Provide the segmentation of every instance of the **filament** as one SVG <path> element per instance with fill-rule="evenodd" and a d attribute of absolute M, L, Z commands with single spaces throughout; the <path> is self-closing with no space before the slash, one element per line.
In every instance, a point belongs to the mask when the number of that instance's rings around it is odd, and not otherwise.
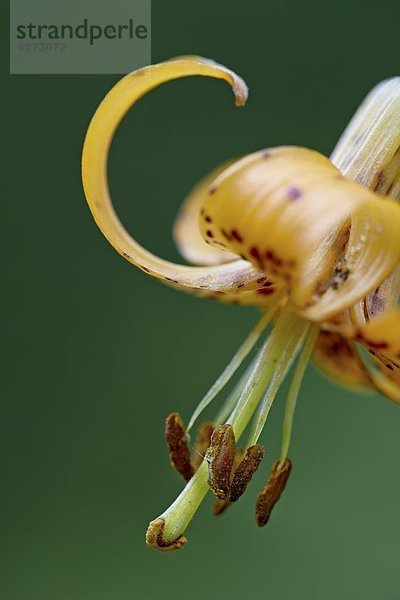
<path fill-rule="evenodd" d="M 286 402 L 283 422 L 282 443 L 280 462 L 283 463 L 287 457 L 291 439 L 294 416 L 298 396 L 305 372 L 310 359 L 319 330 L 318 325 L 312 325 L 309 330 L 303 347 L 296 365 Z"/>
<path fill-rule="evenodd" d="M 260 405 L 259 411 L 253 424 L 249 438 L 248 446 L 256 444 L 261 434 L 277 392 L 284 379 L 304 342 L 306 336 L 309 329 L 310 325 L 300 321 L 297 326 L 292 329 L 291 334 L 284 349 L 283 350 L 279 360 L 276 365 L 269 385 Z"/>
<path fill-rule="evenodd" d="M 277 308 L 280 297 L 275 302 L 271 304 L 232 358 L 221 374 L 202 399 L 193 413 L 188 424 L 187 431 L 190 430 L 199 416 L 229 381 L 249 353 L 253 348 L 262 333 L 270 321 Z"/>

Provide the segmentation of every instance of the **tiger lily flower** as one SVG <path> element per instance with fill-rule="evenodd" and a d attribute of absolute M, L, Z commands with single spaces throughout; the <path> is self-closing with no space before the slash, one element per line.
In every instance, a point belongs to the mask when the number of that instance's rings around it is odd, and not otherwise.
<path fill-rule="evenodd" d="M 176 412 L 167 418 L 166 435 L 172 464 L 188 482 L 180 495 L 167 510 L 149 524 L 147 544 L 162 551 L 180 548 L 187 542 L 183 533 L 209 488 L 217 497 L 216 514 L 240 497 L 263 458 L 264 448 L 258 442 L 276 393 L 289 370 L 294 364 L 293 377 L 286 402 L 281 453 L 272 470 L 268 483 L 257 499 L 256 520 L 262 527 L 268 520 L 272 509 L 284 489 L 291 467 L 288 452 L 298 391 L 307 365 L 312 356 L 321 370 L 340 384 L 362 390 L 378 389 L 394 402 L 400 403 L 400 205 L 400 77 L 380 83 L 363 102 L 329 159 L 310 149 L 295 147 L 264 149 L 219 168 L 193 188 L 180 211 L 174 229 L 174 237 L 183 257 L 195 266 L 178 265 L 157 257 L 139 245 L 124 228 L 113 209 L 107 182 L 108 151 L 117 126 L 130 107 L 147 92 L 164 82 L 197 74 L 224 80 L 232 86 L 237 106 L 245 103 L 248 89 L 242 79 L 228 69 L 207 59 L 187 56 L 134 71 L 119 81 L 100 104 L 89 126 L 84 145 L 82 165 L 84 192 L 98 227 L 120 255 L 146 273 L 174 287 L 230 303 L 260 308 L 261 318 L 213 386 L 197 406 L 186 429 Z M 216 397 L 260 339 L 263 341 L 212 422 L 199 430 L 196 456 L 191 459 L 188 434 L 204 408 Z M 246 449 L 238 452 L 236 443 L 248 427 L 249 433 Z M 269 335 L 263 334 L 269 322 L 273 323 Z"/>

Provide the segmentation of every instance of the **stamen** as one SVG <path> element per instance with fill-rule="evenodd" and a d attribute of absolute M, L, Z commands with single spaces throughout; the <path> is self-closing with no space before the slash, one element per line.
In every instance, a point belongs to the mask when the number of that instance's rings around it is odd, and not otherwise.
<path fill-rule="evenodd" d="M 265 388 L 275 371 L 283 356 L 290 357 L 292 352 L 296 353 L 300 338 L 306 332 L 309 326 L 305 321 L 297 317 L 290 306 L 286 306 L 279 316 L 275 326 L 265 344 L 256 357 L 253 368 L 235 407 L 228 420 L 232 425 L 238 439 L 258 404 Z M 247 445 L 253 445 L 257 442 L 256 438 Z"/>
<path fill-rule="evenodd" d="M 196 471 L 202 462 L 209 446 L 211 442 L 212 433 L 213 433 L 214 426 L 211 422 L 206 422 L 198 427 L 195 448 L 195 452 L 192 461 L 192 465 L 195 471 Z"/>
<path fill-rule="evenodd" d="M 224 513 L 227 508 L 229 507 L 230 503 L 230 501 L 225 499 L 226 500 L 217 499 L 213 504 L 211 509 L 213 515 L 218 516 Z"/>
<path fill-rule="evenodd" d="M 229 420 L 232 426 L 236 439 L 239 439 L 252 416 L 261 398 L 264 389 L 272 375 L 277 364 L 288 345 L 288 340 L 292 339 L 294 330 L 299 330 L 301 336 L 308 330 L 308 324 L 297 316 L 289 304 L 283 308 L 279 315 L 271 333 L 259 351 L 253 363 L 249 373 L 249 377 L 238 400 L 237 408 L 233 411 Z M 209 488 L 207 483 L 208 465 L 204 460 L 193 477 L 173 503 L 159 518 L 164 520 L 165 524 L 163 535 L 164 540 L 173 542 L 181 536 L 195 513 Z"/>
<path fill-rule="evenodd" d="M 257 417 L 254 422 L 250 434 L 248 443 L 250 446 L 256 444 L 258 440 L 266 421 L 277 392 L 304 342 L 304 340 L 310 325 L 299 322 L 294 326 L 286 346 L 283 350 L 274 370 L 271 380 L 260 406 Z"/>
<path fill-rule="evenodd" d="M 170 461 L 173 468 L 182 476 L 185 481 L 189 481 L 194 474 L 194 470 L 191 464 L 190 453 L 188 445 L 187 436 L 180 414 L 176 412 L 171 414 L 166 418 L 165 431 L 165 438 L 168 446 Z"/>
<path fill-rule="evenodd" d="M 199 416 L 210 403 L 229 381 L 249 353 L 253 348 L 261 334 L 268 324 L 276 310 L 279 302 L 277 298 L 276 303 L 272 303 L 270 307 L 265 312 L 254 328 L 235 354 L 224 370 L 202 399 L 195 410 L 189 422 L 187 431 L 189 431 Z"/>
<path fill-rule="evenodd" d="M 170 551 L 183 548 L 183 546 L 187 543 L 187 539 L 183 536 L 179 536 L 176 540 L 170 541 L 164 539 L 164 529 L 165 523 L 163 519 L 159 518 L 150 523 L 148 529 L 146 533 L 146 541 L 147 545 L 153 548 L 157 549 L 161 551 Z"/>
<path fill-rule="evenodd" d="M 218 427 L 214 430 L 211 439 L 211 443 L 206 453 L 206 460 L 208 464 L 208 485 L 216 497 L 222 500 L 229 499 L 230 494 L 231 474 L 235 457 L 235 437 L 231 425 L 227 424 Z"/>
<path fill-rule="evenodd" d="M 245 491 L 252 477 L 258 468 L 264 455 L 264 446 L 257 444 L 246 449 L 246 452 L 244 457 L 239 464 L 234 474 L 232 481 L 230 494 L 229 498 L 230 502 L 236 502 Z"/>
<path fill-rule="evenodd" d="M 297 363 L 287 398 L 285 408 L 283 424 L 282 447 L 280 460 L 282 464 L 287 458 L 291 437 L 295 410 L 298 396 L 302 381 L 314 347 L 315 342 L 319 332 L 319 327 L 316 325 L 312 325 L 308 333 Z"/>
<path fill-rule="evenodd" d="M 279 461 L 277 461 L 273 464 L 268 483 L 260 493 L 257 499 L 256 506 L 256 518 L 257 524 L 261 527 L 266 525 L 270 517 L 272 510 L 277 502 L 278 502 L 285 488 L 291 471 L 292 465 L 290 459 L 286 458 L 283 464 Z"/>
<path fill-rule="evenodd" d="M 257 355 L 252 361 L 243 374 L 240 379 L 226 399 L 216 417 L 213 422 L 217 425 L 224 423 L 228 418 L 238 401 L 255 367 L 255 364 L 257 360 Z"/>
<path fill-rule="evenodd" d="M 212 513 L 217 516 L 223 513 L 228 507 L 232 502 L 228 499 L 223 500 L 217 499 L 212 506 Z M 235 473 L 237 468 L 241 462 L 245 454 L 244 448 L 236 450 L 233 468 L 233 473 Z"/>

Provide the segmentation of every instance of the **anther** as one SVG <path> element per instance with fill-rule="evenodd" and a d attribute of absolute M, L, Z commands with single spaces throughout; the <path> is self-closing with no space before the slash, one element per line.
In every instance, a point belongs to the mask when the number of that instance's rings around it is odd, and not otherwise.
<path fill-rule="evenodd" d="M 179 413 L 176 412 L 171 414 L 166 418 L 165 431 L 165 438 L 168 446 L 170 461 L 173 468 L 182 476 L 185 481 L 189 481 L 194 474 L 194 470 L 191 464 L 189 447 L 188 446 L 187 437 L 183 423 Z"/>
<path fill-rule="evenodd" d="M 235 456 L 235 436 L 231 425 L 225 424 L 214 429 L 211 439 L 211 443 L 206 453 L 205 457 L 208 463 L 208 485 L 216 497 L 220 499 L 229 499 L 230 493 L 231 474 Z"/>
<path fill-rule="evenodd" d="M 207 450 L 210 445 L 213 431 L 214 427 L 212 423 L 208 422 L 205 422 L 198 427 L 196 441 L 195 446 L 195 450 L 192 461 L 192 465 L 195 472 L 201 464 L 203 460 Z"/>
<path fill-rule="evenodd" d="M 228 508 L 231 503 L 229 499 L 220 500 L 222 499 L 217 499 L 212 506 L 212 513 L 217 516 L 223 513 Z M 244 448 L 236 450 L 234 462 L 232 471 L 234 473 L 241 462 L 243 458 L 245 453 Z M 232 479 L 232 474 L 231 477 Z"/>
<path fill-rule="evenodd" d="M 245 491 L 253 475 L 258 468 L 264 455 L 264 446 L 257 444 L 247 448 L 244 456 L 238 465 L 236 469 L 232 480 L 231 489 L 229 500 L 232 502 L 236 502 Z"/>
<path fill-rule="evenodd" d="M 230 504 L 230 501 L 225 499 L 224 500 L 220 499 L 217 499 L 213 504 L 211 508 L 211 510 L 213 515 L 218 516 L 222 514 L 227 509 Z"/>
<path fill-rule="evenodd" d="M 291 471 L 292 465 L 290 459 L 286 458 L 282 465 L 281 461 L 277 461 L 273 464 L 268 482 L 257 498 L 256 507 L 256 518 L 257 524 L 261 527 L 266 525 L 270 517 L 272 510 L 277 502 L 278 502 L 285 488 Z"/>
<path fill-rule="evenodd" d="M 146 543 L 148 546 L 161 551 L 170 551 L 180 549 L 184 547 L 187 542 L 187 538 L 183 536 L 179 536 L 176 540 L 169 541 L 164 539 L 164 529 L 165 523 L 162 518 L 158 518 L 151 522 L 150 523 L 146 533 Z"/>

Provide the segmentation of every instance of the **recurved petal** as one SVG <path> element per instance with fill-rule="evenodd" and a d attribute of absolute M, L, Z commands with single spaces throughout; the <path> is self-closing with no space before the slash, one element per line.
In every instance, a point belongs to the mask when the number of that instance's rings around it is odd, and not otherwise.
<path fill-rule="evenodd" d="M 238 260 L 238 256 L 226 250 L 226 245 L 222 243 L 217 247 L 209 244 L 203 237 L 200 232 L 199 221 L 200 215 L 203 210 L 203 202 L 209 188 L 216 177 L 232 163 L 228 162 L 213 171 L 206 176 L 196 185 L 192 189 L 184 201 L 175 221 L 173 231 L 173 236 L 178 249 L 183 257 L 190 263 L 203 266 L 210 265 L 217 265 Z M 206 221 L 210 218 L 205 214 L 204 217 Z"/>
<path fill-rule="evenodd" d="M 273 277 L 287 283 L 291 290 L 292 299 L 301 314 L 313 320 L 324 320 L 344 310 L 377 286 L 396 265 L 400 257 L 400 207 L 393 201 L 384 199 L 355 183 L 345 179 L 326 157 L 305 148 L 281 147 L 258 152 L 241 159 L 222 172 L 210 187 L 204 206 L 208 221 L 201 217 L 202 235 L 214 245 L 223 243 L 233 252 L 241 255 Z"/>
<path fill-rule="evenodd" d="M 378 352 L 396 363 L 400 363 L 400 308 L 384 314 L 369 322 L 362 327 L 355 331 L 354 337 L 369 349 Z"/>
<path fill-rule="evenodd" d="M 400 404 L 400 368 L 398 367 L 392 370 L 392 366 L 385 357 L 375 358 L 374 362 L 377 368 L 371 371 L 371 378 L 376 388 L 385 396 L 397 404 Z"/>
<path fill-rule="evenodd" d="M 373 390 L 371 378 L 358 353 L 355 343 L 343 337 L 338 333 L 326 331 L 321 331 L 314 346 L 313 357 L 314 363 L 324 374 L 337 383 L 346 387 L 361 391 Z"/>
<path fill-rule="evenodd" d="M 400 360 L 396 352 L 400 335 L 399 316 L 399 311 L 384 312 L 387 306 L 393 306 L 394 296 L 389 293 L 392 289 L 392 281 L 385 280 L 384 284 L 366 299 L 359 304 L 363 310 L 351 314 L 351 319 L 338 319 L 339 315 L 323 325 L 330 328 L 329 334 L 332 340 L 339 339 L 344 340 L 355 349 L 355 342 L 362 344 L 368 351 L 372 360 L 372 364 L 364 359 L 363 364 L 367 370 L 371 381 L 376 388 L 384 395 L 400 405 Z M 346 370 L 347 366 L 345 362 L 337 368 L 337 377 L 340 377 L 342 369 Z"/>
<path fill-rule="evenodd" d="M 400 206 L 394 201 L 387 199 L 383 199 L 353 183 L 348 181 L 349 186 L 357 186 L 358 191 L 358 201 L 351 212 L 348 242 L 335 268 L 338 272 L 339 278 L 338 286 L 335 281 L 336 275 L 334 271 L 333 279 L 334 285 L 329 285 L 314 305 L 304 310 L 304 315 L 312 319 L 318 320 L 328 318 L 343 309 L 350 306 L 373 290 L 377 288 L 398 264 L 400 257 Z M 356 192 L 353 200 L 357 199 Z"/>
<path fill-rule="evenodd" d="M 189 76 L 207 76 L 225 80 L 233 87 L 237 105 L 243 105 L 247 97 L 247 87 L 241 78 L 228 69 L 209 60 L 191 57 L 169 61 L 137 70 L 124 77 L 113 87 L 99 106 L 89 126 L 84 145 L 82 160 L 82 177 L 86 197 L 96 223 L 110 243 L 125 259 L 156 278 L 172 282 L 181 287 L 192 289 L 203 289 L 226 292 L 236 289 L 238 280 L 243 284 L 244 289 L 253 289 L 258 286 L 254 282 L 262 273 L 242 259 L 223 266 L 193 267 L 178 265 L 157 257 L 138 244 L 124 228 L 114 210 L 108 189 L 107 166 L 109 148 L 115 131 L 124 115 L 138 99 L 159 85 L 168 81 Z"/>
<path fill-rule="evenodd" d="M 345 176 L 362 184 L 366 187 L 384 194 L 395 193 L 393 186 L 399 185 L 398 179 L 396 184 L 390 171 L 395 169 L 399 156 L 395 157 L 400 145 L 400 77 L 394 77 L 380 83 L 370 92 L 353 117 L 340 139 L 331 157 L 332 162 L 338 167 Z"/>

